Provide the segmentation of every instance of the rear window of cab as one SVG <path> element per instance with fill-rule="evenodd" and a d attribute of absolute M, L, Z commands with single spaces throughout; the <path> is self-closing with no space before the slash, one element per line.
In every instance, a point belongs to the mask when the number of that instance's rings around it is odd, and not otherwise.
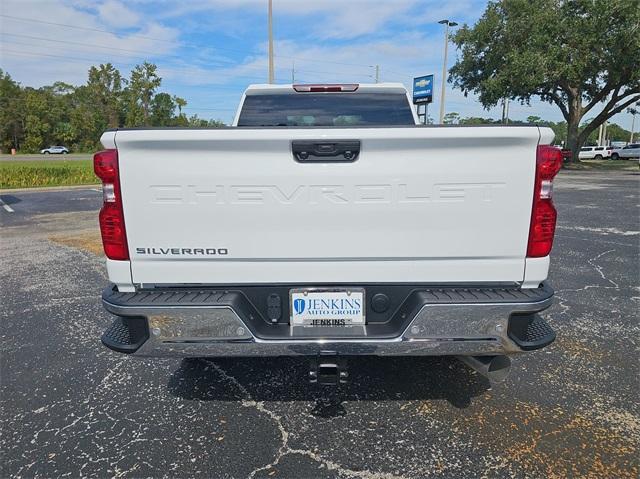
<path fill-rule="evenodd" d="M 335 126 L 386 125 L 390 126 L 415 124 L 410 105 L 406 95 L 401 93 L 342 93 L 312 93 L 248 95 L 243 103 L 238 122 L 238 127 L 279 127 L 315 126 L 328 127 Z"/>

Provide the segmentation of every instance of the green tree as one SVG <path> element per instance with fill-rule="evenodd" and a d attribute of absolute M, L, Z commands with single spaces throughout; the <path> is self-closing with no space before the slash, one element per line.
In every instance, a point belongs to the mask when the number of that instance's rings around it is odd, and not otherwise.
<path fill-rule="evenodd" d="M 4 151 L 8 151 L 12 148 L 20 148 L 20 141 L 23 136 L 23 130 L 25 118 L 24 98 L 19 84 L 13 80 L 9 74 L 0 69 L 0 148 Z"/>
<path fill-rule="evenodd" d="M 73 106 L 71 100 L 75 93 L 75 88 L 71 85 L 61 82 L 57 82 L 52 85 L 37 89 L 27 88 L 23 91 L 25 115 L 24 122 L 24 136 L 23 149 L 29 152 L 36 152 L 44 146 L 61 143 L 68 144 L 76 137 L 72 127 L 69 123 L 69 119 Z"/>
<path fill-rule="evenodd" d="M 607 124 L 605 141 L 609 142 L 612 141 L 621 141 L 628 142 L 630 135 L 630 131 L 626 130 L 618 125 L 614 123 Z M 596 145 L 598 141 L 599 130 L 594 130 L 596 131 L 592 131 L 585 141 L 585 144 L 590 145 Z"/>
<path fill-rule="evenodd" d="M 120 111 L 122 107 L 122 103 L 123 87 L 126 82 L 122 77 L 120 72 L 110 63 L 105 64 L 101 64 L 97 67 L 92 66 L 88 73 L 88 79 L 86 87 L 88 96 L 87 100 L 91 102 L 95 107 L 97 112 L 101 117 L 99 121 L 104 123 L 107 128 L 114 128 L 119 126 L 120 122 Z"/>
<path fill-rule="evenodd" d="M 90 151 L 99 149 L 99 139 L 101 134 L 107 126 L 108 122 L 96 108 L 94 102 L 94 97 L 87 85 L 82 85 L 76 89 L 73 100 L 74 104 L 70 114 L 70 123 L 76 138 L 72 148 L 77 151 Z"/>
<path fill-rule="evenodd" d="M 128 97 L 128 110 L 126 114 L 126 126 L 148 126 L 150 123 L 151 103 L 156 90 L 160 87 L 162 79 L 156 74 L 157 66 L 145 61 L 142 65 L 138 65 L 132 70 L 128 87 L 126 92 Z"/>
<path fill-rule="evenodd" d="M 153 126 L 171 126 L 174 122 L 174 112 L 176 105 L 171 95 L 164 93 L 159 93 L 154 96 L 151 105 L 151 121 Z"/>
<path fill-rule="evenodd" d="M 468 125 L 481 125 L 490 124 L 501 123 L 500 120 L 495 120 L 491 118 L 473 117 L 467 117 L 460 119 L 459 124 Z"/>
<path fill-rule="evenodd" d="M 188 118 L 188 127 L 202 128 L 221 127 L 225 126 L 225 123 L 219 120 L 208 120 L 199 118 L 196 114 Z"/>
<path fill-rule="evenodd" d="M 178 108 L 178 112 L 179 112 L 178 116 L 175 120 L 175 125 L 185 127 L 183 126 L 188 126 L 189 122 L 187 116 L 181 111 L 187 104 L 186 100 L 178 96 L 174 96 L 173 99 Z"/>
<path fill-rule="evenodd" d="M 65 145 L 71 145 L 76 141 L 77 137 L 77 133 L 75 129 L 73 124 L 69 121 L 60 121 L 55 124 L 53 131 L 53 136 L 56 140 L 53 142 L 58 143 Z"/>
<path fill-rule="evenodd" d="M 551 122 L 546 122 L 546 126 L 550 127 L 554 131 L 555 137 L 554 135 L 554 140 L 555 144 L 561 144 L 565 148 L 567 148 L 567 133 L 568 129 L 567 126 L 567 122 L 562 121 L 557 123 Z"/>
<path fill-rule="evenodd" d="M 478 23 L 472 27 L 465 25 L 452 38 L 462 54 L 450 71 L 450 80 L 466 94 L 470 92 L 478 94 L 481 102 L 487 108 L 496 105 L 505 97 L 527 103 L 534 97 L 557 105 L 567 123 L 567 146 L 572 150 L 575 161 L 579 149 L 592 132 L 605 121 L 640 99 L 640 8 L 637 0 L 492 0 Z M 585 115 L 598 106 L 603 109 L 580 130 L 581 121 Z"/>
<path fill-rule="evenodd" d="M 618 124 L 612 123 L 607 126 L 607 140 L 612 141 L 622 141 L 626 142 L 629 140 L 631 132 L 621 127 Z"/>
<path fill-rule="evenodd" d="M 444 124 L 458 124 L 460 120 L 460 115 L 456 112 L 451 112 L 444 115 Z"/>
<path fill-rule="evenodd" d="M 61 82 L 39 88 L 23 87 L 12 79 L 9 74 L 0 69 L 0 150 L 9 151 L 12 147 L 26 152 L 38 152 L 42 147 L 60 143 L 75 151 L 92 151 L 100 148 L 99 138 L 105 129 L 124 125 L 131 126 L 149 125 L 166 126 L 207 127 L 223 126 L 222 121 L 202 119 L 195 116 L 188 118 L 181 110 L 188 103 L 184 99 L 165 93 L 155 93 L 160 86 L 161 80 L 155 73 L 156 66 L 148 63 L 138 66 L 131 72 L 132 82 L 128 82 L 113 65 L 107 63 L 89 68 L 86 84 L 76 86 Z M 174 114 L 177 106 L 178 115 Z"/>
<path fill-rule="evenodd" d="M 179 111 L 179 116 L 183 115 L 182 114 L 182 108 L 186 106 L 187 105 L 187 101 L 186 100 L 182 98 L 177 96 L 173 96 L 173 100 L 177 106 Z"/>
<path fill-rule="evenodd" d="M 46 91 L 27 88 L 25 92 L 25 108 L 26 112 L 24 125 L 25 135 L 22 148 L 28 152 L 37 152 L 50 140 L 52 127 L 49 123 L 49 103 Z"/>

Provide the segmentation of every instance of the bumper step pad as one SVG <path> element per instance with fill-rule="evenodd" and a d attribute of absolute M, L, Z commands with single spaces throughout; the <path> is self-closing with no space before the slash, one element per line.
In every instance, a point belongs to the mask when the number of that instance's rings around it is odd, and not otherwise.
<path fill-rule="evenodd" d="M 540 315 L 536 314 L 530 314 L 526 315 L 514 315 L 509 322 L 509 336 L 518 346 L 527 351 L 540 349 L 552 343 L 556 338 L 556 333 Z"/>
<path fill-rule="evenodd" d="M 131 317 L 125 318 L 121 317 L 117 317 L 112 324 L 103 334 L 101 338 L 102 343 L 109 348 L 116 351 L 127 354 L 134 353 L 148 338 L 148 330 L 145 318 L 137 317 Z"/>

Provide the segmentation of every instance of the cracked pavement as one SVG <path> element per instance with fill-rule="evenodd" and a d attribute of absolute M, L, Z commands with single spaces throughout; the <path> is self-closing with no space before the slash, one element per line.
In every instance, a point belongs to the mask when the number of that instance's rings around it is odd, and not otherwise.
<path fill-rule="evenodd" d="M 94 189 L 0 194 L 16 213 L 0 212 L 1 323 L 0 328 L 0 477 L 203 477 L 230 478 L 322 477 L 380 479 L 433 477 L 444 478 L 477 477 L 638 477 L 640 437 L 639 375 L 640 231 L 640 175 L 627 172 L 562 172 L 556 183 L 555 197 L 559 218 L 550 279 L 557 292 L 555 304 L 544 316 L 558 332 L 557 342 L 542 351 L 516 357 L 509 380 L 494 386 L 452 358 L 388 358 L 360 357 L 349 360 L 352 383 L 340 389 L 323 389 L 305 383 L 307 363 L 302 358 L 194 360 L 139 360 L 114 353 L 101 346 L 99 336 L 112 320 L 98 300 L 106 281 L 103 259 L 97 255 L 96 213 L 102 196 Z"/>

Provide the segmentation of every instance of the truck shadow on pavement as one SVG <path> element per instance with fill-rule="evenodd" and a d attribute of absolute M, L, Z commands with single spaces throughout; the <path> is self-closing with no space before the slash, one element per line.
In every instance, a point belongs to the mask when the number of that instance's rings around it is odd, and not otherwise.
<path fill-rule="evenodd" d="M 451 357 L 418 357 L 388 358 L 369 356 L 347 357 L 350 380 L 348 384 L 336 386 L 322 386 L 308 382 L 309 358 L 265 358 L 185 359 L 172 375 L 167 387 L 171 394 L 187 400 L 206 401 L 237 401 L 242 400 L 265 401 L 308 401 L 315 402 L 312 414 L 322 417 L 332 417 L 346 414 L 342 402 L 355 401 L 395 401 L 444 399 L 457 408 L 465 408 L 469 406 L 473 397 L 479 396 L 490 388 L 489 381 Z"/>

